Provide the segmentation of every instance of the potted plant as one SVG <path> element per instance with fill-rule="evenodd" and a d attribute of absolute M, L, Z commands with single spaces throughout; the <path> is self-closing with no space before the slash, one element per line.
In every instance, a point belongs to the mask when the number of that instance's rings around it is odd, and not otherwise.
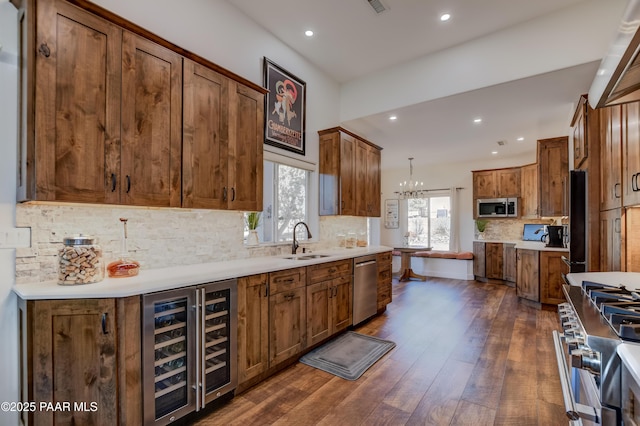
<path fill-rule="evenodd" d="M 476 228 L 478 231 L 478 239 L 482 240 L 483 238 L 484 240 L 484 233 L 486 229 L 486 227 L 489 221 L 485 219 L 476 219 L 475 222 Z"/>
<path fill-rule="evenodd" d="M 260 222 L 261 212 L 248 212 L 245 217 L 247 226 L 249 230 L 249 233 L 247 237 L 247 245 L 259 245 L 259 240 L 258 235 L 256 230 Z"/>

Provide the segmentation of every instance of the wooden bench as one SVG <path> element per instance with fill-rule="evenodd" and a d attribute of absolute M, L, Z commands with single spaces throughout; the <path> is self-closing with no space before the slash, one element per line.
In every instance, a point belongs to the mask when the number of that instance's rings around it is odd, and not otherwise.
<path fill-rule="evenodd" d="M 418 251 L 411 254 L 411 258 L 422 258 L 421 262 L 415 259 L 412 263 L 420 273 L 427 276 L 456 279 L 473 280 L 473 261 L 474 256 L 472 252 L 461 252 L 447 251 L 431 250 L 429 251 Z M 396 250 L 392 251 L 392 256 L 401 256 L 401 251 Z"/>

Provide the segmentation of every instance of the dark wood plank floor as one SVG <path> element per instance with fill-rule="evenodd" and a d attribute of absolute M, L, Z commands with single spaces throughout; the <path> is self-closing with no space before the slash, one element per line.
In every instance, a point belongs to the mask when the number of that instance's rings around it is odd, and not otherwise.
<path fill-rule="evenodd" d="M 469 281 L 430 278 L 425 282 L 393 283 L 393 302 L 384 314 L 359 327 L 356 331 L 394 341 L 397 346 L 373 366 L 358 381 L 348 381 L 305 365 L 297 363 L 240 395 L 196 423 L 201 426 L 224 425 L 541 425 L 566 425 L 551 331 L 559 328 L 556 310 L 536 310 L 518 302 L 514 289 L 500 284 L 487 284 Z"/>

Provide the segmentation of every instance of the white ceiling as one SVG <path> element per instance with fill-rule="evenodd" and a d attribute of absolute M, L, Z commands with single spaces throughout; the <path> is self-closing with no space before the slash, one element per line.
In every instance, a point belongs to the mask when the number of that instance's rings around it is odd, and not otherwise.
<path fill-rule="evenodd" d="M 389 9 L 378 16 L 365 0 L 273 0 L 257 2 L 253 0 L 226 0 L 340 83 L 348 84 L 371 75 L 447 49 L 526 24 L 541 17 L 591 2 L 584 0 L 381 0 Z M 575 103 L 579 95 L 588 91 L 599 64 L 596 60 L 555 71 L 403 107 L 339 123 L 383 147 L 383 169 L 407 167 L 407 157 L 415 157 L 414 164 L 422 164 L 493 159 L 491 151 L 498 148 L 499 156 L 508 157 L 534 151 L 536 139 L 566 135 Z M 452 20 L 443 23 L 438 20 L 443 11 L 452 13 Z M 471 119 L 482 115 L 483 124 L 473 125 Z M 315 34 L 311 39 L 302 33 L 311 28 Z M 399 117 L 394 123 L 387 120 L 391 112 Z M 585 31 L 596 23 L 585 22 Z M 506 145 L 500 148 L 496 141 L 507 141 Z M 517 136 L 526 138 L 522 143 L 516 142 Z"/>

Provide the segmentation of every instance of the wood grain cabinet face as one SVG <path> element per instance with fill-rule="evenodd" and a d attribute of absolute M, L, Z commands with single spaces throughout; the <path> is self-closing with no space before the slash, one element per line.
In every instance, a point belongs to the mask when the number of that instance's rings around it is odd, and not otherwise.
<path fill-rule="evenodd" d="M 524 166 L 521 167 L 521 190 L 520 209 L 522 218 L 538 218 L 538 189 L 539 185 L 538 170 L 538 163 Z"/>
<path fill-rule="evenodd" d="M 568 216 L 568 194 L 569 190 L 568 183 L 569 172 L 568 167 L 568 137 L 563 137 L 559 138 L 538 140 L 539 187 L 539 192 L 540 216 Z"/>
<path fill-rule="evenodd" d="M 55 411 L 39 410 L 21 413 L 22 423 L 31 425 L 48 424 L 86 424 L 110 426 L 116 424 L 142 424 L 141 343 L 141 305 L 139 295 L 115 299 L 29 300 L 18 299 L 20 339 L 21 398 L 23 402 L 52 403 L 67 401 L 72 402 L 97 402 L 99 411 L 91 411 L 89 405 L 87 411 Z"/>
<path fill-rule="evenodd" d="M 623 206 L 628 207 L 640 204 L 640 101 L 622 105 L 622 148 L 623 170 L 622 176 Z"/>
<path fill-rule="evenodd" d="M 377 280 L 377 309 L 379 312 L 384 310 L 388 304 L 392 302 L 392 255 L 390 251 L 388 252 L 380 253 L 376 255 L 377 272 L 378 276 Z"/>
<path fill-rule="evenodd" d="M 548 304 L 557 304 L 565 302 L 565 298 L 562 289 L 564 283 L 562 275 L 569 273 L 569 268 L 562 259 L 562 256 L 567 254 L 562 252 L 542 251 L 539 253 L 540 273 L 539 277 L 540 281 L 540 302 Z"/>
<path fill-rule="evenodd" d="M 587 101 L 586 96 L 581 96 L 572 121 L 571 135 L 573 150 L 574 168 L 576 169 L 580 168 L 583 163 L 587 158 L 589 153 L 589 135 L 587 129 L 587 122 L 593 112 Z"/>
<path fill-rule="evenodd" d="M 319 168 L 320 215 L 347 215 L 369 217 L 379 217 L 381 213 L 380 192 L 380 149 L 370 143 L 358 138 L 338 127 L 330 129 L 319 131 L 320 143 L 319 151 L 320 155 Z"/>
<path fill-rule="evenodd" d="M 517 296 L 530 301 L 536 302 L 540 302 L 539 281 L 539 252 L 535 250 L 529 250 L 517 249 L 517 271 L 516 292 Z"/>
<path fill-rule="evenodd" d="M 486 277 L 492 279 L 498 279 L 502 280 L 504 275 L 503 270 L 503 252 L 504 252 L 502 243 L 485 243 L 485 251 L 486 255 L 485 259 L 486 263 Z"/>
<path fill-rule="evenodd" d="M 600 117 L 601 121 L 601 170 L 604 172 L 600 174 L 601 184 L 600 211 L 609 210 L 621 207 L 622 203 L 622 166 L 621 161 L 622 137 L 621 106 L 613 106 L 600 109 L 601 113 Z"/>
<path fill-rule="evenodd" d="M 307 315 L 306 310 L 306 273 L 305 268 L 297 268 L 269 273 L 269 333 L 270 338 L 269 353 L 269 365 L 275 365 L 299 353 L 307 347 L 306 328 Z"/>
<path fill-rule="evenodd" d="M 503 245 L 503 280 L 510 282 L 516 282 L 517 278 L 517 264 L 515 244 L 505 243 Z"/>
<path fill-rule="evenodd" d="M 498 170 L 496 172 L 497 190 L 496 190 L 498 198 L 516 198 L 521 196 L 521 172 L 520 168 L 511 168 Z"/>
<path fill-rule="evenodd" d="M 253 276 L 238 278 L 238 288 L 238 383 L 240 384 L 266 371 L 269 366 L 269 323 L 268 274 L 262 274 Z"/>
<path fill-rule="evenodd" d="M 600 243 L 600 271 L 604 272 L 613 271 L 622 271 L 622 238 L 621 231 L 623 227 L 623 221 L 621 209 L 612 209 L 600 213 L 600 218 L 601 222 L 600 229 L 601 234 Z"/>
<path fill-rule="evenodd" d="M 474 241 L 473 244 L 473 255 L 474 253 L 473 270 L 474 276 L 477 278 L 487 278 L 486 265 L 486 255 L 485 244 L 487 243 Z"/>

